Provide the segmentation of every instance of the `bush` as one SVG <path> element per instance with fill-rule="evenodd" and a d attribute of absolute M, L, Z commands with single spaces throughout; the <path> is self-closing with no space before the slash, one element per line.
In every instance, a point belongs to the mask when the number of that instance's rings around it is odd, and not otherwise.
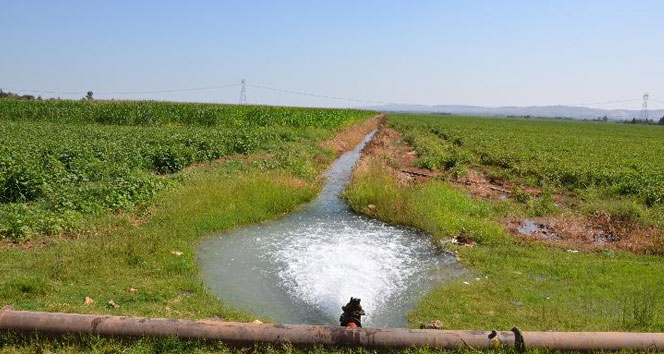
<path fill-rule="evenodd" d="M 0 238 L 10 238 L 16 240 L 33 233 L 32 229 L 29 225 L 33 219 L 30 210 L 26 205 L 18 204 L 11 204 L 0 210 L 0 220 L 3 220 L 0 224 Z"/>
<path fill-rule="evenodd" d="M 44 189 L 44 182 L 40 172 L 33 167 L 29 167 L 24 165 L 12 164 L 7 168 L 0 172 L 0 203 L 16 203 L 33 201 L 42 196 Z"/>
<path fill-rule="evenodd" d="M 182 148 L 168 146 L 167 147 L 163 147 L 154 153 L 153 160 L 153 167 L 157 173 L 164 174 L 173 173 L 179 171 L 188 165 L 189 162 Z"/>

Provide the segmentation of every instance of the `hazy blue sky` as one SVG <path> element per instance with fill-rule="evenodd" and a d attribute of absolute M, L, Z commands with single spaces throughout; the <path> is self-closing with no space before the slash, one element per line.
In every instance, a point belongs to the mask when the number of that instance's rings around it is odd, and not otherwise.
<path fill-rule="evenodd" d="M 253 1 L 247 0 L 225 1 L 51 1 L 0 0 L 0 88 L 82 92 L 74 94 L 42 94 L 46 96 L 78 97 L 88 90 L 100 92 L 162 90 L 231 84 L 244 78 L 251 84 L 370 100 L 426 104 L 520 105 L 579 104 L 631 99 L 635 101 L 595 107 L 640 109 L 639 99 L 644 90 L 651 93 L 651 106 L 664 107 L 664 1 L 358 1 Z M 359 105 L 355 103 L 284 94 L 248 87 L 248 98 L 251 103 L 298 105 Z M 214 90 L 176 93 L 111 96 L 121 98 L 146 98 L 200 101 L 237 102 L 239 87 Z"/>

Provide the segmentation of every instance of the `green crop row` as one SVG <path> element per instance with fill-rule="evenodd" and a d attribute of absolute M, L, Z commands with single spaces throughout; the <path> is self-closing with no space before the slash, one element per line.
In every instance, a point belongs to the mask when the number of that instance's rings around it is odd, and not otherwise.
<path fill-rule="evenodd" d="M 369 112 L 345 109 L 303 108 L 285 107 L 183 103 L 148 101 L 80 101 L 62 100 L 28 101 L 9 99 L 1 99 L 0 104 L 0 120 L 23 121 L 27 120 L 60 123 L 93 123 L 104 124 L 154 126 L 174 124 L 197 126 L 268 126 L 313 127 L 334 128 L 360 116 L 369 114 Z"/>
<path fill-rule="evenodd" d="M 582 122 L 446 116 L 415 116 L 406 115 L 391 117 L 390 122 L 394 127 L 403 132 L 406 139 L 419 153 L 421 167 L 436 169 L 458 169 L 462 166 L 482 165 L 489 168 L 498 176 L 507 179 L 518 179 L 526 183 L 539 186 L 550 185 L 576 190 L 599 188 L 610 194 L 636 197 L 648 206 L 664 204 L 664 128 L 656 126 L 635 126 Z"/>
<path fill-rule="evenodd" d="M 278 151 L 285 143 L 301 139 L 308 134 L 325 135 L 346 124 L 367 117 L 370 113 L 364 111 L 231 106 L 142 102 L 95 102 L 57 101 L 33 102 L 0 100 L 0 194 L 0 237 L 20 238 L 32 234 L 57 234 L 75 229 L 85 217 L 109 211 L 126 209 L 149 201 L 161 190 L 175 181 L 170 175 L 194 163 L 209 161 L 233 154 L 248 154 L 260 150 Z M 242 118 L 244 123 L 218 124 L 203 127 L 184 112 L 196 112 L 199 108 L 214 113 L 217 120 L 227 122 Z M 118 125 L 97 124 L 103 112 L 111 114 Z M 140 115 L 153 117 L 149 126 L 136 126 Z M 18 119 L 17 112 L 28 112 L 25 119 Z M 122 122 L 121 117 L 133 117 Z M 223 112 L 233 112 L 226 117 Z"/>

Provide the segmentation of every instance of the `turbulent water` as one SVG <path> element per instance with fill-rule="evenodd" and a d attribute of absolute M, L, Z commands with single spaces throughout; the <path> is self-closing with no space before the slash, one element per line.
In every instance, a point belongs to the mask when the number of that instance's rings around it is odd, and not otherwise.
<path fill-rule="evenodd" d="M 364 326 L 381 327 L 400 327 L 406 324 L 405 314 L 413 305 L 417 298 L 437 283 L 458 275 L 460 270 L 453 256 L 438 251 L 431 245 L 430 238 L 413 230 L 391 226 L 353 213 L 339 196 L 350 177 L 352 167 L 359 158 L 361 150 L 372 137 L 372 132 L 353 150 L 342 155 L 326 173 L 327 181 L 319 197 L 302 210 L 280 220 L 248 227 L 211 237 L 203 241 L 198 248 L 198 258 L 206 284 L 228 304 L 285 323 L 337 324 L 342 307 L 351 296 L 361 298 L 366 314 Z"/>

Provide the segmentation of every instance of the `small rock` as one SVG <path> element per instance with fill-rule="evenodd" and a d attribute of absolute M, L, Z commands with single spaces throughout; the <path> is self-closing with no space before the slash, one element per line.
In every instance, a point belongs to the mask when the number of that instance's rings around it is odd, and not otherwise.
<path fill-rule="evenodd" d="M 376 208 L 376 206 L 374 204 L 370 204 L 366 207 L 371 210 L 377 209 Z"/>
<path fill-rule="evenodd" d="M 107 302 L 107 306 L 110 308 L 118 308 L 121 306 L 119 305 L 112 300 L 110 300 Z"/>
<path fill-rule="evenodd" d="M 432 321 L 425 324 L 421 324 L 420 327 L 422 329 L 443 329 L 443 323 L 439 320 L 434 320 L 436 321 Z"/>
<path fill-rule="evenodd" d="M 482 279 L 478 277 L 474 279 L 477 281 L 480 281 Z"/>
<path fill-rule="evenodd" d="M 471 284 L 467 281 L 463 281 L 463 284 L 467 285 Z"/>
<path fill-rule="evenodd" d="M 461 233 L 454 238 L 454 242 L 458 244 L 467 246 L 471 247 L 476 245 L 476 242 L 467 237 L 464 233 Z"/>
<path fill-rule="evenodd" d="M 130 288 L 129 291 L 129 293 L 134 294 L 136 294 L 138 290 L 134 288 Z"/>
<path fill-rule="evenodd" d="M 184 253 L 180 251 L 175 250 L 177 251 L 172 251 L 171 253 L 177 256 L 180 256 Z"/>
<path fill-rule="evenodd" d="M 257 319 L 252 322 L 254 324 L 263 324 L 263 322 Z"/>
<path fill-rule="evenodd" d="M 516 301 L 512 300 L 514 301 L 510 301 L 510 305 L 511 304 L 515 306 L 521 306 L 524 304 L 520 301 Z"/>
<path fill-rule="evenodd" d="M 93 304 L 94 302 L 94 301 L 91 297 L 87 297 L 87 295 L 84 300 L 84 303 L 87 305 Z"/>
<path fill-rule="evenodd" d="M 569 253 L 577 253 L 580 251 L 573 249 L 572 249 L 565 250 Z"/>

